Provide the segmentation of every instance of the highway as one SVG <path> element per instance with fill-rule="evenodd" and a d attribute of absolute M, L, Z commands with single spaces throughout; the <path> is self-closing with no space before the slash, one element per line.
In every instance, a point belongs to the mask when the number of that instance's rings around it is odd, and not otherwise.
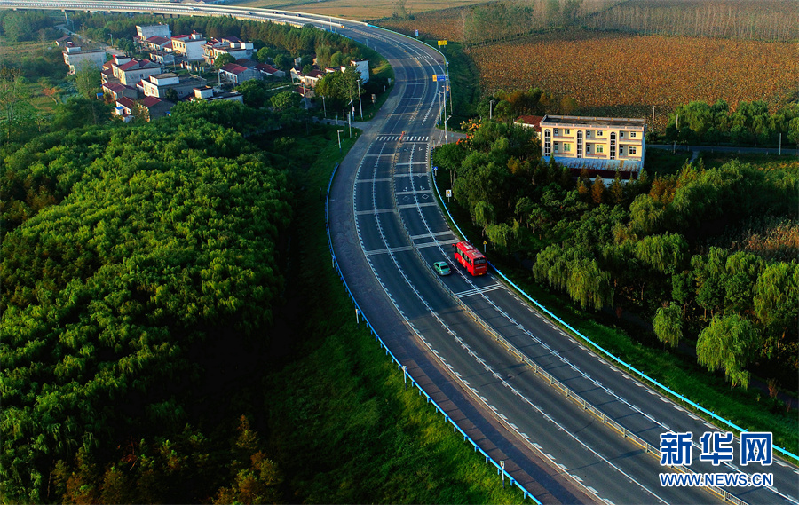
<path fill-rule="evenodd" d="M 389 59 L 395 71 L 396 83 L 389 100 L 342 164 L 330 193 L 330 227 L 337 259 L 349 285 L 369 320 L 407 368 L 483 448 L 502 459 L 518 481 L 544 503 L 608 502 L 613 503 L 708 503 L 723 500 L 751 503 L 799 503 L 799 470 L 777 458 L 768 468 L 757 463 L 738 464 L 739 440 L 734 440 L 735 460 L 718 466 L 697 460 L 701 433 L 720 430 L 611 365 L 545 319 L 491 274 L 474 279 L 457 266 L 449 277 L 437 278 L 429 266 L 433 261 L 452 260 L 452 244 L 456 240 L 440 210 L 430 181 L 430 146 L 441 142 L 443 133 L 435 129 L 441 87 L 430 76 L 445 74 L 445 61 L 438 52 L 411 39 L 359 23 L 304 14 L 295 22 L 296 14 L 235 9 L 236 17 L 315 24 L 365 42 Z M 660 486 L 659 474 L 673 472 L 645 447 L 659 448 L 662 432 L 692 432 L 695 458 L 690 470 L 699 473 L 773 473 L 772 486 L 707 488 Z M 0 7 L 24 6 L 76 10 L 144 10 L 151 13 L 173 5 L 138 2 L 0 2 Z M 221 15 L 231 8 L 218 6 L 178 7 L 191 15 Z"/>

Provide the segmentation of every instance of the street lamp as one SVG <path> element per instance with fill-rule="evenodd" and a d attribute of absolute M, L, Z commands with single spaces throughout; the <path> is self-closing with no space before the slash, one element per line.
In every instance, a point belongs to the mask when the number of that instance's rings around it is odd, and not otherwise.
<path fill-rule="evenodd" d="M 340 133 L 344 130 L 336 130 L 338 141 L 338 145 L 340 150 L 340 154 L 342 151 L 340 136 Z"/>

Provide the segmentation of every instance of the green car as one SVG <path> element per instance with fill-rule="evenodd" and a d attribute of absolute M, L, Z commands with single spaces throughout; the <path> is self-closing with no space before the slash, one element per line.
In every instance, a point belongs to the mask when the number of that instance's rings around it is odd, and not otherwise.
<path fill-rule="evenodd" d="M 441 262 L 436 262 L 432 265 L 437 274 L 443 276 L 448 275 L 452 272 L 448 263 L 443 261 Z"/>

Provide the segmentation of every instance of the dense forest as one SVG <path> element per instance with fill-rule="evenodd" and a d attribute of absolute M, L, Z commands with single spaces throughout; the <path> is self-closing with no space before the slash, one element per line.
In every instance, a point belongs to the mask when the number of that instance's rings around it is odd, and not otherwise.
<path fill-rule="evenodd" d="M 469 138 L 435 150 L 434 164 L 449 171 L 456 201 L 465 208 L 500 257 L 535 260 L 531 271 L 538 282 L 565 293 L 585 310 L 612 310 L 619 316 L 628 312 L 652 321 L 656 337 L 673 346 L 686 341 L 694 346 L 698 362 L 712 370 L 722 369 L 732 385 L 748 386 L 750 365 L 759 361 L 758 373 L 796 390 L 798 344 L 799 271 L 795 246 L 781 247 L 779 242 L 767 248 L 750 248 L 722 240 L 754 226 L 764 231 L 781 226 L 795 227 L 799 202 L 799 175 L 794 168 L 761 171 L 757 166 L 734 161 L 715 169 L 687 162 L 677 174 L 649 176 L 644 171 L 636 181 L 621 181 L 620 173 L 607 188 L 601 179 L 589 180 L 585 171 L 576 180 L 568 169 L 541 161 L 538 141 L 528 131 L 511 123 L 485 121 L 468 126 Z"/>
<path fill-rule="evenodd" d="M 198 118 L 197 107 L 230 108 L 235 104 L 196 104 L 160 122 L 127 128 L 102 126 L 43 135 L 8 156 L 1 189 L 3 204 L 2 287 L 3 453 L 1 459 L 3 496 L 36 502 L 56 500 L 61 490 L 52 481 L 54 472 L 91 453 L 101 459 L 128 437 L 135 446 L 146 435 L 182 431 L 201 405 L 203 395 L 212 395 L 224 370 L 247 369 L 241 358 L 268 344 L 269 325 L 282 287 L 277 248 L 291 216 L 286 175 L 273 167 L 239 133 Z M 164 479 L 158 468 L 150 467 L 155 479 Z M 153 459 L 165 448 L 151 447 Z M 199 434 L 187 433 L 187 445 Z"/>

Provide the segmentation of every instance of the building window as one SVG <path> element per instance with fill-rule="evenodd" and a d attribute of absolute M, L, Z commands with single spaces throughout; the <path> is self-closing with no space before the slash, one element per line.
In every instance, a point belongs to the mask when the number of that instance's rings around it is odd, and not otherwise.
<path fill-rule="evenodd" d="M 571 144 L 567 143 L 564 143 L 564 152 L 570 152 L 571 150 Z"/>
<path fill-rule="evenodd" d="M 558 136 L 559 134 L 559 129 L 555 128 L 553 131 L 554 136 Z"/>
<path fill-rule="evenodd" d="M 599 154 L 603 154 L 604 152 L 604 146 L 602 145 L 597 145 L 596 148 L 596 153 Z"/>
<path fill-rule="evenodd" d="M 630 138 L 636 138 L 637 136 L 636 132 L 630 132 Z"/>
<path fill-rule="evenodd" d="M 624 156 L 624 146 L 619 146 L 619 154 L 620 156 Z"/>
<path fill-rule="evenodd" d="M 599 137 L 603 136 L 603 132 L 602 130 L 598 130 L 596 133 L 597 137 Z"/>
<path fill-rule="evenodd" d="M 620 139 L 623 139 L 625 134 L 624 130 L 623 132 L 622 130 L 620 133 Z"/>
<path fill-rule="evenodd" d="M 628 146 L 628 155 L 636 155 L 637 153 L 637 148 L 635 147 L 630 146 L 629 148 Z"/>
<path fill-rule="evenodd" d="M 591 145 L 589 144 L 588 144 L 586 146 L 586 154 L 591 154 L 590 147 L 591 149 Z"/>
<path fill-rule="evenodd" d="M 570 131 L 569 129 L 565 129 L 564 132 L 565 135 L 570 135 Z"/>
<path fill-rule="evenodd" d="M 556 142 L 554 142 L 554 152 L 557 153 L 559 152 L 559 144 Z"/>

